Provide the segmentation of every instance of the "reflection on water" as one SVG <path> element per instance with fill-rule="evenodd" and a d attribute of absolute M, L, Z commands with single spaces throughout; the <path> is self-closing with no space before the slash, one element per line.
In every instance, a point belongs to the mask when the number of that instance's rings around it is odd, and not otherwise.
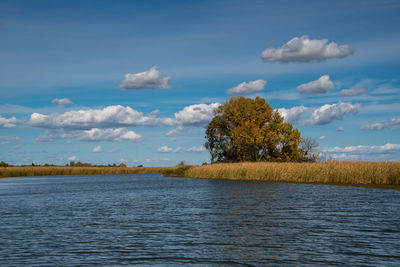
<path fill-rule="evenodd" d="M 171 178 L 167 178 L 157 174 L 136 174 L 131 175 L 75 176 L 13 178 L 0 180 L 0 266 L 41 266 L 124 265 L 128 264 L 147 265 L 213 265 L 217 266 L 266 265 L 325 265 L 400 266 L 400 191 L 364 188 L 298 184 Z"/>

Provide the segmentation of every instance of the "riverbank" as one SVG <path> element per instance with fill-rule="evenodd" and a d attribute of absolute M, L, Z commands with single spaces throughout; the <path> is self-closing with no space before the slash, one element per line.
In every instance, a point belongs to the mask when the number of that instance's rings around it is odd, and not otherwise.
<path fill-rule="evenodd" d="M 28 166 L 20 167 L 0 167 L 0 178 L 12 177 L 31 176 L 42 176 L 65 175 L 83 175 L 106 174 L 125 174 L 148 173 L 161 173 L 167 171 L 172 171 L 178 167 L 80 167 L 58 166 L 38 166 L 30 167 Z"/>
<path fill-rule="evenodd" d="M 273 162 L 253 163 L 226 163 L 197 166 L 187 167 L 189 166 L 182 167 L 172 170 L 167 170 L 163 172 L 164 175 L 178 177 L 206 178 L 211 179 L 247 180 L 258 181 L 281 182 L 304 183 L 329 184 L 338 185 L 346 185 L 374 187 L 400 189 L 400 162 L 353 162 L 331 161 L 330 162 L 310 163 L 277 163 Z"/>
<path fill-rule="evenodd" d="M 166 167 L 71 167 L 67 166 L 3 167 L 0 168 L 0 178 L 12 177 L 33 176 L 74 175 L 117 174 L 156 173 L 161 173 L 166 176 L 179 177 L 216 179 L 244 180 L 278 182 L 344 185 L 385 188 L 400 189 L 400 162 L 351 162 L 331 161 L 333 162 L 309 163 L 229 163 L 213 164 L 198 166 Z"/>

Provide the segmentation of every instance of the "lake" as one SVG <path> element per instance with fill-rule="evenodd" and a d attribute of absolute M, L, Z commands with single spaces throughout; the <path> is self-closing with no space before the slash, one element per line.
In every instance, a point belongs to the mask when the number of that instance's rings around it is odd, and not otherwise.
<path fill-rule="evenodd" d="M 0 179 L 0 266 L 80 266 L 84 265 L 103 266 L 129 265 L 210 266 L 275 266 L 279 265 L 300 266 L 304 265 L 389 266 L 400 266 L 400 190 L 390 190 L 339 186 L 177 178 L 163 177 L 159 174 L 133 174 L 127 175 L 58 176 L 13 178 Z"/>

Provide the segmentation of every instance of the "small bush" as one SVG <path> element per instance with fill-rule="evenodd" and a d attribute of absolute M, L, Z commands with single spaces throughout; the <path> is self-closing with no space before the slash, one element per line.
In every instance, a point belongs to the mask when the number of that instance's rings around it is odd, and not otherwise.
<path fill-rule="evenodd" d="M 185 177 L 187 173 L 187 171 L 192 167 L 190 166 L 183 166 L 173 169 L 168 169 L 162 172 L 162 173 L 164 176 L 181 177 Z"/>

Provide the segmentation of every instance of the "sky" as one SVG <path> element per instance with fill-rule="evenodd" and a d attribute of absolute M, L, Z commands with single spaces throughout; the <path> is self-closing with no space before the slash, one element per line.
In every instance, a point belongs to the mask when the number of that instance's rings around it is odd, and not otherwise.
<path fill-rule="evenodd" d="M 314 138 L 319 144 L 319 151 L 324 159 L 376 161 L 399 161 L 400 155 L 400 1 L 392 1 L 110 1 L 11 1 L 1 0 L 0 6 L 0 160 L 12 164 L 51 164 L 64 165 L 72 160 L 100 164 L 124 163 L 130 166 L 174 166 L 183 160 L 188 164 L 200 164 L 210 161 L 210 154 L 204 149 L 206 124 L 213 118 L 213 110 L 232 96 L 262 97 L 305 137 Z"/>

